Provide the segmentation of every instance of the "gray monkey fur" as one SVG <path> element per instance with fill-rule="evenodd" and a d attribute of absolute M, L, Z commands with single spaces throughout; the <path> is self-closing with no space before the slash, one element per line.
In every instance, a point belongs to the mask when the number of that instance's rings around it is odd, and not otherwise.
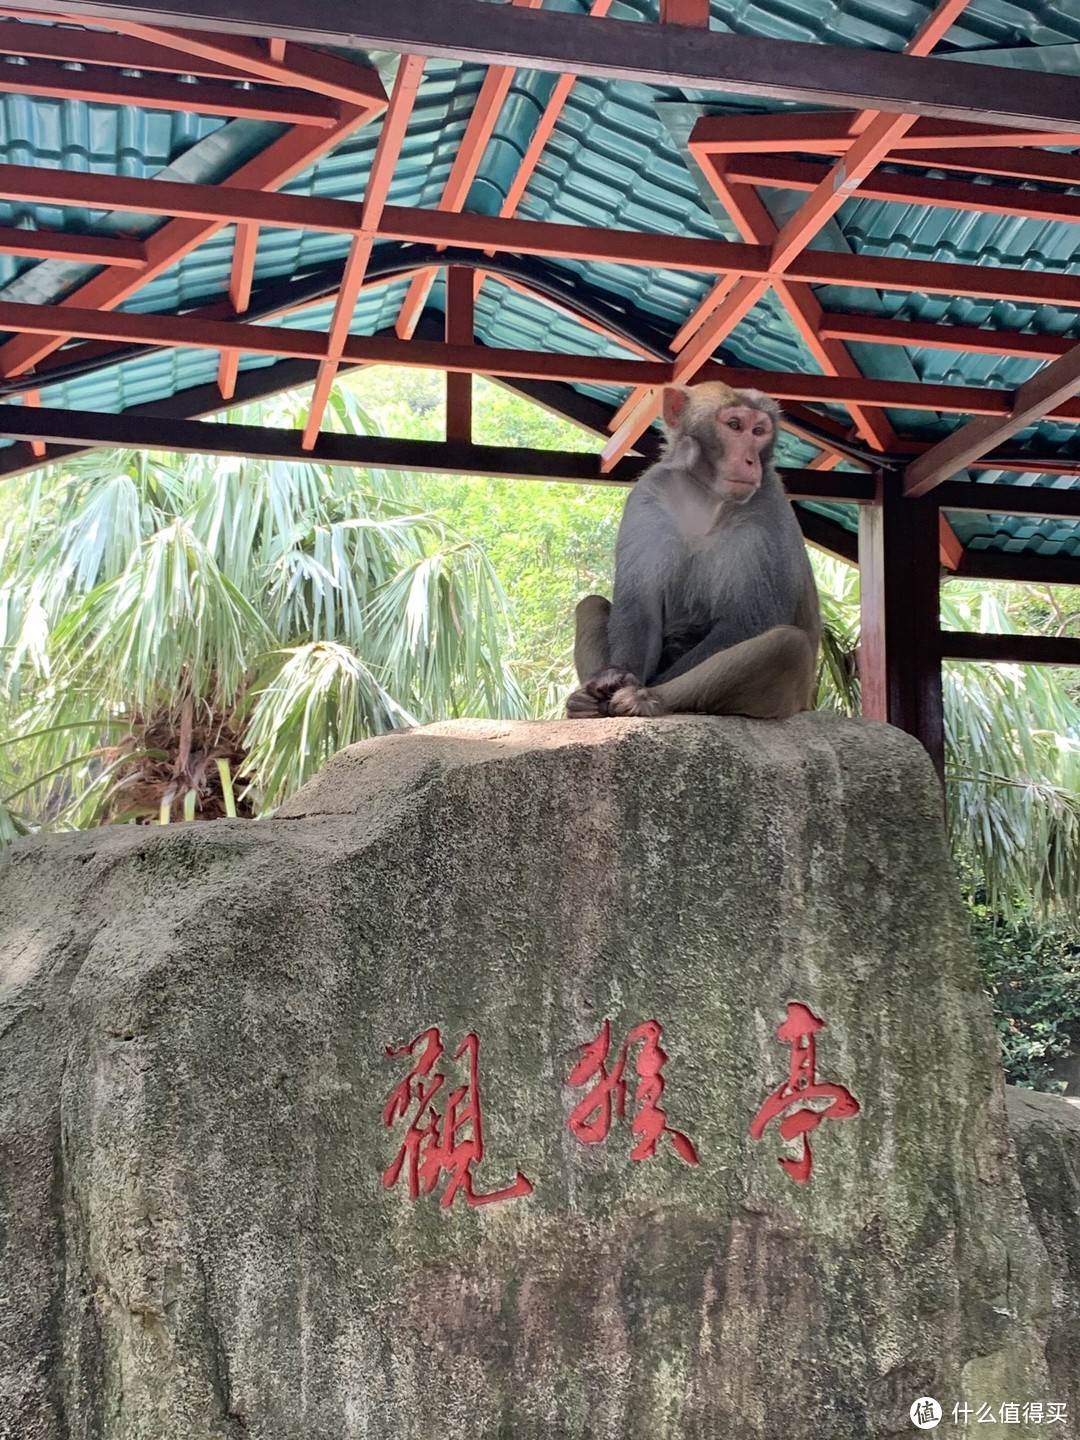
<path fill-rule="evenodd" d="M 664 456 L 643 475 L 629 495 L 618 533 L 613 603 L 592 595 L 579 605 L 575 654 L 582 688 L 571 695 L 567 713 L 577 717 L 608 714 L 660 714 L 683 710 L 779 718 L 812 707 L 820 624 L 816 586 L 798 522 L 771 460 L 781 412 L 774 401 L 757 391 L 732 391 L 722 384 L 694 387 L 669 434 Z M 748 406 L 769 416 L 774 434 L 761 453 L 761 483 L 748 500 L 730 496 L 722 481 L 727 447 L 715 415 L 720 405 Z"/>

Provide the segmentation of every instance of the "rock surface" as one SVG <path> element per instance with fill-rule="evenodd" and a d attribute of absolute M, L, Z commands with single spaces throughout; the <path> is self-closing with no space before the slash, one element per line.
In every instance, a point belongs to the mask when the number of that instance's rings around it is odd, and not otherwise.
<path fill-rule="evenodd" d="M 996 1048 L 946 850 L 936 780 L 919 746 L 885 726 L 806 714 L 784 723 L 700 718 L 498 726 L 461 723 L 383 737 L 345 751 L 274 819 L 23 840 L 0 863 L 0 1217 L 0 1435 L 6 1440 L 534 1440 L 707 1440 L 870 1440 L 912 1432 L 908 1409 L 918 1395 L 978 1404 L 1055 1398 L 1045 1350 L 1064 1343 L 1045 1249 L 1027 1211 L 1008 1134 Z M 462 1124 L 440 1158 L 428 1130 L 416 1199 L 388 1178 L 418 1104 L 385 1126 L 383 1110 L 411 1063 L 384 1053 L 433 1027 L 444 1044 L 427 1118 L 469 1105 L 466 1036 L 476 1036 L 485 1144 L 480 1161 Z M 793 1001 L 819 1016 L 815 1079 L 850 1091 L 860 1113 L 827 1115 L 809 1135 L 814 1171 L 803 1185 L 777 1159 L 799 1162 L 803 1141 L 782 1139 L 779 1114 L 755 1141 L 750 1122 L 786 1079 L 794 1045 L 776 1035 Z M 609 1084 L 634 1027 L 658 1023 L 627 1046 L 625 1115 L 594 1093 L 605 1021 L 610 1022 Z M 520 1173 L 533 1193 L 470 1205 L 515 1184 Z M 1027 1434 L 1012 1424 L 979 1427 L 980 1436 Z"/>
<path fill-rule="evenodd" d="M 1007 1087 L 1007 1111 L 1018 1154 L 1021 1177 L 1031 1212 L 1051 1260 L 1054 1308 L 1046 1350 L 1054 1399 L 1066 1403 L 1074 1431 L 1080 1424 L 1080 1101 Z"/>

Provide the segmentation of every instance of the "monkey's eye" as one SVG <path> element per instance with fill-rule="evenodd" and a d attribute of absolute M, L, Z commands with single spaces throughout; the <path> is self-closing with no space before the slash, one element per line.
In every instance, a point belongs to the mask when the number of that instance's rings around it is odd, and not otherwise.
<path fill-rule="evenodd" d="M 755 428 L 754 433 L 755 437 L 763 438 L 770 432 L 764 427 L 758 426 L 760 427 Z"/>
<path fill-rule="evenodd" d="M 735 431 L 740 431 L 743 429 L 741 420 L 737 417 L 733 417 L 725 422 L 728 427 Z"/>

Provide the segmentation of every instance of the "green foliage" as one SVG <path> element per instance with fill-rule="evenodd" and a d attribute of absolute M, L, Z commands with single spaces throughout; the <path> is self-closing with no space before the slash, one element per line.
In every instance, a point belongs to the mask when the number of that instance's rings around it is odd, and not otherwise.
<path fill-rule="evenodd" d="M 189 789 L 213 787 L 216 813 L 250 813 L 279 802 L 342 744 L 405 723 L 459 715 L 558 715 L 572 682 L 573 606 L 588 592 L 610 593 L 615 536 L 626 492 L 612 487 L 331 469 L 321 466 L 113 453 L 55 466 L 5 487 L 0 534 L 0 734 L 0 841 L 27 826 L 89 824 L 105 816 L 157 814 L 160 796 L 141 792 L 132 768 L 156 769 L 160 793 L 176 792 L 175 821 Z M 945 669 L 948 815 L 954 852 L 996 913 L 1063 921 L 1080 913 L 1080 709 L 1059 673 L 1038 667 L 949 664 Z M 326 422 L 337 429 L 439 438 L 445 413 L 443 377 L 416 370 L 370 369 L 336 386 Z M 858 571 L 814 554 L 824 625 L 818 705 L 857 714 Z M 1003 631 L 1037 623 L 1060 634 L 1076 621 L 1072 592 L 953 584 L 943 595 L 943 623 L 954 628 Z M 599 440 L 495 385 L 475 380 L 475 436 L 491 444 L 596 450 Z M 241 413 L 253 422 L 296 426 L 304 399 L 293 395 Z"/>
<path fill-rule="evenodd" d="M 237 809 L 234 779 L 245 781 L 246 813 L 277 804 L 341 746 L 391 727 L 455 715 L 526 713 L 522 691 L 509 663 L 507 603 L 495 571 L 481 546 L 426 509 L 411 478 L 316 465 L 113 452 L 73 460 L 11 483 L 5 498 L 13 519 L 0 540 L 0 725 L 9 739 L 0 749 L 0 841 L 28 827 L 86 825 L 108 818 L 189 818 Z M 349 390 L 337 389 L 327 418 L 332 427 L 370 431 L 375 425 Z M 260 423 L 297 425 L 304 406 L 288 396 L 238 416 Z"/>
<path fill-rule="evenodd" d="M 1030 917 L 1007 922 L 985 904 L 971 904 L 973 938 L 1000 1037 L 1006 1074 L 1010 1082 L 1039 1090 L 1055 1090 L 1063 1087 L 1054 1075 L 1051 1062 L 1071 1056 L 1080 1038 L 1080 940 L 1073 934 L 1036 925 Z"/>
<path fill-rule="evenodd" d="M 615 538 L 626 492 L 622 488 L 549 483 L 542 481 L 423 475 L 409 477 L 407 493 L 417 508 L 436 513 L 479 544 L 507 595 L 511 634 L 508 657 L 520 682 L 529 713 L 537 717 L 560 715 L 573 678 L 573 611 L 578 600 L 588 592 L 611 592 Z M 494 384 L 474 380 L 474 430 L 478 444 L 595 452 L 601 447 L 598 439 Z M 441 438 L 443 419 L 443 378 L 428 372 L 372 371 L 353 383 L 387 432 L 425 439 Z"/>
<path fill-rule="evenodd" d="M 1074 921 L 1080 911 L 1080 709 L 1053 671 L 1041 666 L 956 664 L 946 665 L 946 760 L 948 812 L 954 851 L 993 909 L 1007 920 L 1022 918 L 1030 911 L 1044 921 Z M 942 617 L 945 628 L 1003 633 L 1015 631 L 1013 619 L 994 590 L 968 582 L 953 582 L 942 599 Z"/>

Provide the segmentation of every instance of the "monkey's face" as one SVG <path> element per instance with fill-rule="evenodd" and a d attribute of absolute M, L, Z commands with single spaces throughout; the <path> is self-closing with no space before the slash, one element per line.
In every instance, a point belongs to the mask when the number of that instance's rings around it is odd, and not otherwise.
<path fill-rule="evenodd" d="M 713 414 L 719 453 L 715 471 L 718 487 L 725 497 L 739 503 L 745 503 L 757 492 L 762 480 L 764 465 L 775 441 L 776 432 L 772 417 L 758 406 L 742 403 L 721 405 Z"/>
<path fill-rule="evenodd" d="M 704 462 L 710 488 L 726 501 L 742 505 L 756 494 L 771 460 L 779 427 L 780 409 L 775 401 L 757 390 L 735 390 L 721 382 L 707 382 L 692 388 L 668 387 L 663 394 L 663 415 L 671 447 L 668 454 L 676 455 L 691 472 L 697 471 L 696 456 Z M 684 440 L 694 442 L 687 451 Z"/>

